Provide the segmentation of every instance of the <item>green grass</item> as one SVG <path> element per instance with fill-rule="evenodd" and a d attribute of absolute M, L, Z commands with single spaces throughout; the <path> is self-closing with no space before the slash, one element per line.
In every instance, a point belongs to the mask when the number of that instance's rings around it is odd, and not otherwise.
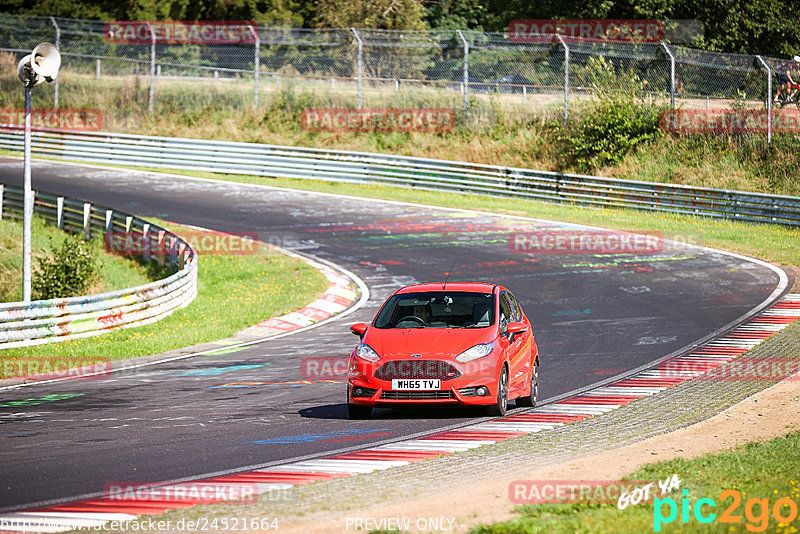
<path fill-rule="evenodd" d="M 5 219 L 0 221 L 0 302 L 14 302 L 22 300 L 22 252 L 23 230 L 21 223 Z M 104 251 L 102 240 L 96 239 L 91 242 L 96 257 L 100 258 L 101 263 L 99 280 L 90 287 L 86 294 L 95 294 L 145 284 L 152 281 L 145 267 L 126 258 L 109 254 Z M 32 223 L 32 259 L 34 275 L 39 259 L 50 255 L 69 236 L 65 232 L 47 224 L 41 218 L 35 217 Z"/>
<path fill-rule="evenodd" d="M 313 300 L 328 288 L 328 280 L 315 269 L 296 259 L 290 258 L 263 247 L 257 254 L 236 256 L 206 255 L 199 258 L 198 295 L 190 305 L 153 324 L 129 329 L 117 330 L 99 336 L 32 347 L 8 349 L 0 351 L 0 359 L 43 356 L 48 357 L 81 356 L 115 360 L 158 353 L 191 345 L 225 338 L 244 328 L 264 320 L 296 309 Z M 164 225 L 179 233 L 181 229 L 171 225 Z"/>
<path fill-rule="evenodd" d="M 692 460 L 678 459 L 647 465 L 625 477 L 629 480 L 663 480 L 677 473 L 682 482 L 680 488 L 689 492 L 686 496 L 691 507 L 688 523 L 681 524 L 681 492 L 675 491 L 663 497 L 675 499 L 678 512 L 673 523 L 663 525 L 661 532 L 790 532 L 796 532 L 800 521 L 796 520 L 789 525 L 781 524 L 772 517 L 773 504 L 781 498 L 788 497 L 797 505 L 800 498 L 800 457 L 797 453 L 800 443 L 800 432 L 793 432 L 784 436 L 764 442 L 753 442 L 729 451 L 706 455 Z M 519 518 L 491 525 L 482 525 L 471 530 L 472 534 L 654 532 L 654 503 L 644 503 L 621 510 L 614 504 L 530 504 L 517 507 Z M 738 523 L 723 524 L 719 522 L 720 514 L 735 503 L 731 497 L 719 498 L 724 490 L 736 490 L 741 492 L 741 502 L 730 512 L 741 519 Z M 706 525 L 699 523 L 694 516 L 694 505 L 700 498 L 711 498 L 716 504 L 715 508 L 705 504 L 702 509 L 703 514 L 716 513 L 716 520 Z M 749 499 L 766 499 L 770 513 L 763 524 L 759 506 L 751 505 L 751 517 L 746 516 Z M 665 517 L 669 514 L 668 504 L 660 507 Z M 780 512 L 785 515 L 790 512 L 787 506 Z"/>

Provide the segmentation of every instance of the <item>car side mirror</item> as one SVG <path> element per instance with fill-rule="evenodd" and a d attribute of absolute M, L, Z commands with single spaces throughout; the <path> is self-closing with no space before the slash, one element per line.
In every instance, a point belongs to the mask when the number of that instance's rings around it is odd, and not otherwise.
<path fill-rule="evenodd" d="M 527 331 L 528 327 L 524 323 L 518 322 L 512 322 L 507 325 L 507 332 L 509 335 L 511 342 L 514 338 L 517 335 Z"/>
<path fill-rule="evenodd" d="M 367 329 L 367 323 L 356 323 L 350 326 L 351 333 L 358 335 L 361 340 L 364 336 Z"/>

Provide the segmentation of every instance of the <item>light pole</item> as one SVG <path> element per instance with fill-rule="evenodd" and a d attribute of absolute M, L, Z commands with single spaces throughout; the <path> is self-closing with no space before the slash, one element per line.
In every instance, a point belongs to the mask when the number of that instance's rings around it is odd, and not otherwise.
<path fill-rule="evenodd" d="M 24 205 L 23 256 L 23 303 L 30 303 L 31 299 L 31 226 L 33 211 L 33 197 L 31 185 L 31 88 L 45 81 L 51 82 L 57 77 L 61 61 L 60 54 L 55 46 L 49 43 L 41 43 L 34 48 L 31 54 L 24 57 L 18 64 L 18 75 L 25 88 L 24 158 Z"/>

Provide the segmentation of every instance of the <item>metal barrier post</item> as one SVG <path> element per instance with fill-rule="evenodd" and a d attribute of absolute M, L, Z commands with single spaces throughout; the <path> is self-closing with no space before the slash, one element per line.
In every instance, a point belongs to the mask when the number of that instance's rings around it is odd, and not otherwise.
<path fill-rule="evenodd" d="M 151 239 L 149 234 L 150 230 L 150 223 L 144 223 L 142 229 L 143 255 L 143 260 L 146 262 L 150 261 Z"/>
<path fill-rule="evenodd" d="M 556 37 L 563 47 L 565 56 L 564 63 L 564 122 L 567 123 L 569 115 L 569 56 L 570 50 L 563 38 L 559 34 Z"/>
<path fill-rule="evenodd" d="M 767 74 L 767 94 L 766 103 L 768 115 L 767 118 L 767 141 L 769 145 L 772 140 L 772 70 L 762 57 L 763 56 L 757 55 L 756 58 L 766 70 Z"/>
<path fill-rule="evenodd" d="M 463 103 L 465 118 L 466 120 L 469 104 L 468 94 L 469 92 L 469 45 L 461 30 L 456 30 L 462 42 L 464 49 L 463 76 L 464 92 L 463 90 L 464 99 Z"/>
<path fill-rule="evenodd" d="M 355 28 L 351 28 L 352 31 L 357 41 L 358 50 L 357 55 L 357 108 L 362 109 L 362 81 L 363 59 L 363 41 Z"/>
<path fill-rule="evenodd" d="M 675 57 L 674 55 L 666 43 L 661 43 L 662 48 L 667 54 L 670 60 L 670 98 L 671 108 L 674 112 L 675 106 Z"/>
<path fill-rule="evenodd" d="M 57 199 L 57 221 L 56 219 L 57 228 L 63 229 L 64 221 L 64 197 L 60 196 Z"/>
<path fill-rule="evenodd" d="M 3 216 L 3 204 L 4 188 L 4 184 L 0 184 L 0 220 L 2 220 Z"/>
<path fill-rule="evenodd" d="M 61 34 L 60 29 L 54 17 L 51 16 L 50 19 L 55 29 L 56 34 L 55 47 L 61 52 L 60 39 Z M 57 76 L 54 82 L 54 108 L 58 108 L 59 104 L 59 79 Z"/>
<path fill-rule="evenodd" d="M 86 240 L 91 240 L 91 203 L 84 203 L 83 216 L 83 226 L 84 236 Z"/>
<path fill-rule="evenodd" d="M 148 112 L 152 115 L 154 108 L 155 84 L 155 76 L 156 36 L 149 21 L 146 23 L 151 35 L 150 71 L 150 86 L 149 91 Z"/>
<path fill-rule="evenodd" d="M 259 99 L 259 85 L 260 63 L 260 38 L 258 33 L 251 24 L 249 28 L 255 40 L 254 63 L 254 109 L 258 109 Z"/>

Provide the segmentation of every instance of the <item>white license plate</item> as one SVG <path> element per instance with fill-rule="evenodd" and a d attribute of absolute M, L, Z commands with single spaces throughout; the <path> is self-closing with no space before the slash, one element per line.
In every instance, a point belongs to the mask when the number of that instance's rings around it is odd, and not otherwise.
<path fill-rule="evenodd" d="M 436 390 L 440 389 L 440 379 L 392 379 L 392 390 Z"/>

